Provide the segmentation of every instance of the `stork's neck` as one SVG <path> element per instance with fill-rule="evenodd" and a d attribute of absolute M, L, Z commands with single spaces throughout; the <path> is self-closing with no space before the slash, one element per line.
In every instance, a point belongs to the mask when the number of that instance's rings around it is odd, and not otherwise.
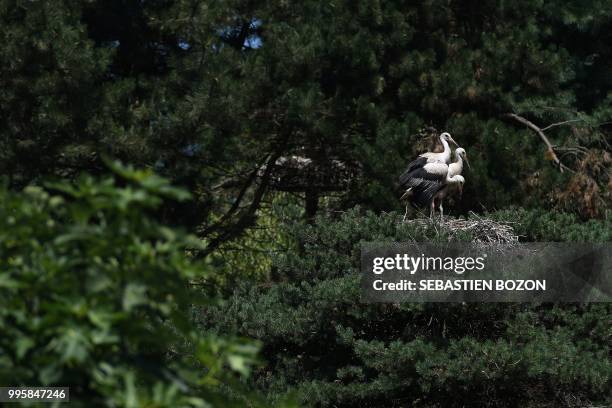
<path fill-rule="evenodd" d="M 455 164 L 457 170 L 456 174 L 461 174 L 463 167 L 463 160 L 461 156 L 457 155 L 456 156 L 456 160 L 454 164 Z"/>
<path fill-rule="evenodd" d="M 442 144 L 444 149 L 442 153 L 443 158 L 445 163 L 449 163 L 451 158 L 451 151 L 450 147 L 448 143 L 444 138 L 440 137 L 440 140 Z"/>

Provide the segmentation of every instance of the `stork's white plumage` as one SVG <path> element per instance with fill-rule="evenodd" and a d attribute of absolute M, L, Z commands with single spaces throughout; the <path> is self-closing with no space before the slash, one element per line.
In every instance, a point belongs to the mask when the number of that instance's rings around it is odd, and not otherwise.
<path fill-rule="evenodd" d="M 426 158 L 428 163 L 435 162 L 439 162 L 448 163 L 451 158 L 451 150 L 449 145 L 449 141 L 457 146 L 458 146 L 450 134 L 444 131 L 439 137 L 440 142 L 443 146 L 443 152 L 438 153 L 430 152 L 424 153 L 419 156 Z"/>
<path fill-rule="evenodd" d="M 422 168 L 413 169 L 405 179 L 404 184 L 407 188 L 401 199 L 408 199 L 413 205 L 423 207 L 428 206 L 430 209 L 430 216 L 433 216 L 438 201 L 441 214 L 443 218 L 443 199 L 451 192 L 451 186 L 459 186 L 460 191 L 465 181 L 464 177 L 460 174 L 463 169 L 463 162 L 469 165 L 465 150 L 459 147 L 455 153 L 456 161 L 450 164 L 434 162 L 425 164 Z"/>
<path fill-rule="evenodd" d="M 440 210 L 441 218 L 443 218 L 443 201 L 450 193 L 453 186 L 457 186 L 461 195 L 462 193 L 462 188 L 465 181 L 464 177 L 461 176 L 464 161 L 470 167 L 467 157 L 466 152 L 463 148 L 457 148 L 455 151 L 455 161 L 448 166 L 447 180 L 452 180 L 454 181 L 449 181 L 434 195 L 432 203 L 435 209 L 436 200 L 438 202 L 438 206 Z"/>
<path fill-rule="evenodd" d="M 413 175 L 414 172 L 429 164 L 438 163 L 448 164 L 451 159 L 451 150 L 448 142 L 458 145 L 457 144 L 449 133 L 445 132 L 439 136 L 440 141 L 444 148 L 442 152 L 440 153 L 427 152 L 420 155 L 408 165 L 407 169 L 400 176 L 400 185 L 405 189 L 409 188 L 408 181 Z"/>
<path fill-rule="evenodd" d="M 455 161 L 449 164 L 449 177 L 453 177 L 453 176 L 462 174 L 463 166 L 463 161 L 470 167 L 467 157 L 466 151 L 460 147 L 455 150 Z"/>

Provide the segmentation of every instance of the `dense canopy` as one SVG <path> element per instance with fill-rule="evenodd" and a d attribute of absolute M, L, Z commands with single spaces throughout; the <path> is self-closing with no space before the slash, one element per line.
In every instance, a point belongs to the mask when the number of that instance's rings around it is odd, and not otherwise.
<path fill-rule="evenodd" d="M 179 370 L 218 369 L 202 387 L 181 388 L 181 375 L 164 384 L 183 390 L 168 405 L 197 394 L 204 401 L 208 395 L 244 395 L 243 385 L 276 402 L 290 393 L 301 403 L 322 406 L 459 406 L 477 397 L 480 405 L 573 406 L 610 403 L 604 391 L 610 388 L 610 307 L 603 305 L 480 307 L 362 307 L 358 303 L 354 258 L 360 240 L 438 239 L 431 230 L 408 231 L 397 223 L 403 211 L 396 179 L 416 154 L 437 149 L 435 136 L 447 130 L 467 152 L 470 162 L 462 198 L 445 204 L 445 214 L 468 217 L 485 216 L 511 222 L 522 240 L 609 241 L 612 179 L 612 1 L 606 0 L 565 1 L 317 0 L 260 2 L 248 0 L 0 0 L 0 202 L 1 218 L 18 217 L 29 230 L 7 222 L 0 238 L 0 265 L 13 265 L 37 245 L 49 245 L 48 261 L 67 279 L 57 292 L 77 297 L 89 294 L 69 285 L 79 268 L 62 264 L 66 252 L 115 282 L 110 287 L 122 293 L 143 282 L 116 281 L 115 272 L 94 262 L 134 262 L 135 278 L 146 280 L 148 301 L 167 306 L 148 270 L 154 263 L 146 256 L 132 259 L 131 251 L 155 246 L 154 231 L 164 231 L 170 244 L 157 266 L 167 279 L 177 279 L 175 309 L 195 318 L 186 323 L 174 316 L 165 323 L 182 327 L 175 332 L 145 312 L 143 316 L 156 324 L 135 327 L 136 333 L 107 331 L 139 349 L 155 327 L 168 329 L 150 361 Z M 44 342 L 37 327 L 20 327 L 7 317 L 35 310 L 18 298 L 41 293 L 26 287 L 8 287 L 15 277 L 0 269 L 0 295 L 5 295 L 7 315 L 0 314 L 0 330 L 20 341 L 0 344 L 0 362 L 23 367 L 18 381 L 43 381 L 35 368 Z M 103 397 L 105 386 L 93 369 L 111 354 L 106 350 L 67 356 L 64 381 L 80 377 L 80 390 L 95 390 L 101 402 L 130 405 L 124 395 Z M 62 243 L 60 238 L 78 226 L 81 208 L 91 211 L 91 225 L 109 245 Z M 144 375 L 141 367 L 120 359 L 112 362 L 121 374 L 139 377 L 141 404 L 165 399 L 145 390 L 161 380 Z M 114 254 L 113 243 L 128 239 L 103 220 L 108 215 L 128 226 L 131 245 Z M 192 360 L 193 344 L 224 344 L 231 351 L 208 350 Z M 26 258 L 30 275 L 44 274 L 39 259 Z M 97 301 L 106 311 L 118 306 L 101 295 Z M 114 164 L 115 160 L 143 169 L 141 173 Z M 122 311 L 121 321 L 141 312 Z M 134 200 L 134 207 L 121 207 L 122 200 Z M 262 345 L 259 367 L 253 354 Z M 117 374 L 112 385 L 128 383 Z M 56 208 L 59 198 L 67 203 L 66 209 Z M 235 335 L 259 339 L 254 344 Z M 230 391 L 216 389 L 222 381 Z"/>

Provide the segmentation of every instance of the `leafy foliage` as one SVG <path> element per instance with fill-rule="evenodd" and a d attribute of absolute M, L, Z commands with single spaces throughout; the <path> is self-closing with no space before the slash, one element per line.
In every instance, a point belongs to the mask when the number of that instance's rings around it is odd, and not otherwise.
<path fill-rule="evenodd" d="M 396 224 L 398 203 L 395 178 L 416 154 L 436 148 L 432 135 L 449 130 L 468 152 L 471 165 L 462 200 L 448 207 L 453 215 L 474 211 L 512 222 L 524 240 L 610 241 L 612 80 L 612 4 L 610 0 L 550 1 L 347 0 L 280 2 L 172 0 L 62 0 L 52 1 L 0 0 L 0 174 L 8 183 L 0 192 L 0 379 L 6 383 L 72 384 L 76 399 L 102 405 L 197 405 L 246 401 L 237 378 L 253 370 L 257 343 L 233 338 L 236 333 L 261 339 L 266 365 L 257 371 L 256 382 L 274 397 L 296 389 L 304 402 L 324 406 L 425 406 L 498 405 L 567 406 L 609 402 L 602 392 L 610 386 L 608 306 L 360 305 L 356 272 L 359 240 L 449 239 L 431 228 Z M 114 168 L 124 179 L 107 178 L 106 155 L 150 171 Z M 547 149 L 534 131 L 508 118 L 508 113 L 519 114 L 545 133 L 553 147 Z M 201 302 L 202 334 L 195 334 L 190 323 L 192 305 Z M 210 305 L 213 284 L 230 293 L 226 305 Z M 314 219 L 316 212 L 345 212 L 342 217 Z M 42 189 L 48 175 L 66 180 Z M 551 153 L 556 154 L 569 171 L 560 172 Z M 201 240 L 168 226 L 187 228 Z M 102 178 L 79 178 L 85 172 Z"/>
<path fill-rule="evenodd" d="M 123 177 L 120 183 L 111 176 L 98 181 L 86 175 L 75 184 L 62 182 L 49 184 L 47 188 L 29 187 L 22 193 L 8 192 L 4 186 L 0 192 L 0 380 L 3 385 L 25 385 L 70 386 L 71 402 L 82 405 L 139 406 L 215 406 L 243 405 L 246 397 L 257 404 L 257 397 L 248 393 L 241 384 L 240 377 L 247 377 L 257 363 L 258 343 L 234 337 L 195 332 L 190 319 L 190 310 L 193 302 L 211 304 L 215 298 L 212 290 L 195 291 L 190 282 L 210 275 L 210 266 L 191 260 L 187 253 L 203 244 L 195 237 L 162 225 L 151 216 L 164 200 L 186 200 L 189 194 L 148 171 L 137 171 L 114 164 L 113 168 Z"/>

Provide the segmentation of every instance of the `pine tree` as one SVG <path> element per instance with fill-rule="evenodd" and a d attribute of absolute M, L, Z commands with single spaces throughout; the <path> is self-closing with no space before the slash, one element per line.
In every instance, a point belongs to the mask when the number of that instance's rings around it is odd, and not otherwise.
<path fill-rule="evenodd" d="M 366 406 L 371 407 L 461 407 L 465 406 L 536 407 L 606 406 L 611 403 L 609 392 L 611 363 L 609 357 L 610 304 L 430 303 L 363 303 L 361 296 L 360 250 L 362 241 L 395 242 L 449 240 L 436 226 L 423 227 L 413 223 L 398 223 L 399 214 L 390 213 L 379 215 L 352 210 L 336 218 L 320 217 L 315 225 L 293 225 L 287 228 L 296 245 L 277 253 L 273 258 L 276 270 L 274 280 L 258 286 L 243 283 L 221 308 L 202 308 L 198 315 L 202 329 L 213 328 L 221 332 L 235 332 L 261 340 L 266 366 L 257 373 L 255 383 L 273 397 L 292 391 L 307 406 L 336 407 Z M 507 211 L 490 215 L 495 219 L 519 222 L 516 232 L 531 240 L 554 241 L 610 241 L 610 220 L 583 224 L 573 215 L 549 213 L 545 219 L 539 212 Z M 468 234 L 457 239 L 470 242 L 473 237 Z"/>
<path fill-rule="evenodd" d="M 0 8 L 3 64 L 0 77 L 2 171 L 16 188 L 49 175 L 72 177 L 81 171 L 106 172 L 101 160 L 104 154 L 156 170 L 192 191 L 197 200 L 178 208 L 164 208 L 163 215 L 173 222 L 195 227 L 215 247 L 253 224 L 259 207 L 275 189 L 300 194 L 310 216 L 333 195 L 335 207 L 348 208 L 358 202 L 373 209 L 398 208 L 395 177 L 418 151 L 420 130 L 428 126 L 451 131 L 468 151 L 474 167 L 460 211 L 501 207 L 511 204 L 532 206 L 549 199 L 579 202 L 572 210 L 587 216 L 604 216 L 609 196 L 609 159 L 610 80 L 607 74 L 612 55 L 606 37 L 611 19 L 606 2 L 594 2 L 575 8 L 563 2 L 552 5 L 524 0 L 511 7 L 503 2 L 433 2 L 414 4 L 401 1 L 378 2 L 373 0 L 260 4 L 251 2 L 149 1 L 92 1 L 26 2 L 5 0 Z M 503 115 L 520 114 L 543 128 L 562 122 L 547 131 L 564 164 L 578 171 L 580 178 L 561 173 L 544 159 L 545 147 L 533 131 Z M 306 170 L 278 164 L 293 156 L 309 162 Z M 578 192 L 588 189 L 591 201 L 582 200 Z M 308 175 L 286 179 L 287 175 L 297 171 Z"/>

